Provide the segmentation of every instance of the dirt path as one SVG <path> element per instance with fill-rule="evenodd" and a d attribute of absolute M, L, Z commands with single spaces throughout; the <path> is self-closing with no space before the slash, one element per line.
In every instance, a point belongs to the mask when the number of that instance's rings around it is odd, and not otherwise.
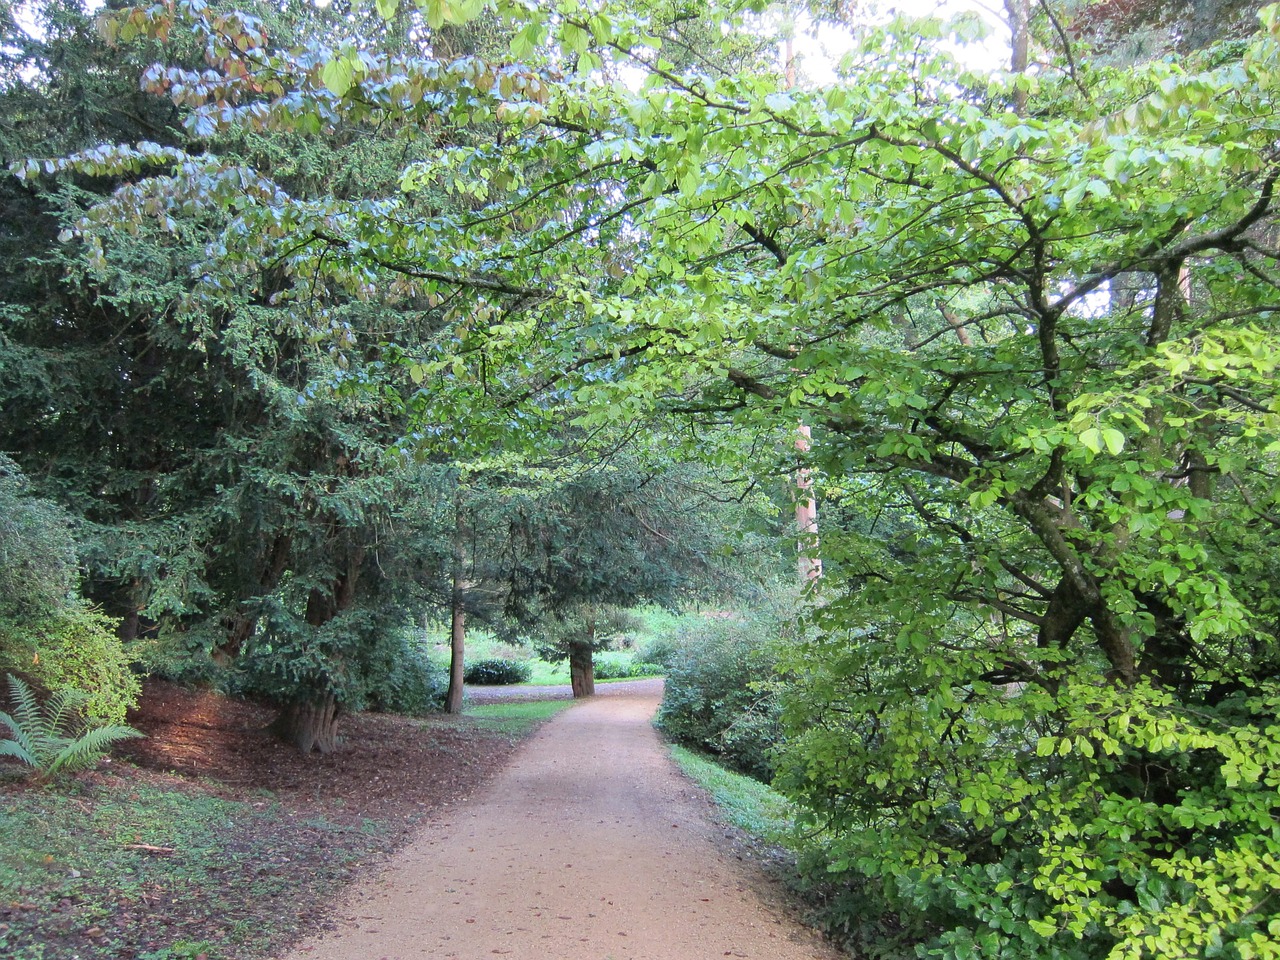
<path fill-rule="evenodd" d="M 832 960 L 836 957 L 814 935 L 788 918 L 757 873 L 722 851 L 721 833 L 706 820 L 697 793 L 672 765 L 649 722 L 658 704 L 660 681 L 596 697 L 558 716 L 529 741 L 491 785 L 467 804 L 425 826 L 420 836 L 379 875 L 363 882 L 336 911 L 337 930 L 295 949 L 288 960 L 491 960 L 502 955 L 518 960 L 699 960 L 728 957 L 780 960 Z"/>

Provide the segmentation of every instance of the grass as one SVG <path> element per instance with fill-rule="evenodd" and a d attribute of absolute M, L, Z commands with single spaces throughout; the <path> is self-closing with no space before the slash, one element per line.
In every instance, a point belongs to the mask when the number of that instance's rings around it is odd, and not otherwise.
<path fill-rule="evenodd" d="M 563 662 L 552 664 L 540 659 L 529 660 L 532 670 L 527 685 L 563 685 L 571 683 L 568 662 Z"/>
<path fill-rule="evenodd" d="M 674 759 L 687 775 L 710 793 L 726 821 L 757 839 L 770 844 L 780 844 L 793 825 L 793 812 L 791 804 L 781 795 L 765 784 L 744 775 L 725 769 L 706 756 L 677 745 L 673 745 L 669 748 Z"/>
<path fill-rule="evenodd" d="M 531 702 L 497 703 L 477 705 L 468 709 L 466 715 L 480 726 L 489 726 L 496 732 L 506 735 L 523 735 L 535 726 L 573 705 L 572 701 L 535 701 Z"/>
<path fill-rule="evenodd" d="M 60 957 L 94 960 L 137 955 L 140 960 L 172 960 L 204 954 L 209 960 L 236 955 L 244 946 L 261 942 L 264 923 L 279 936 L 280 899 L 296 896 L 295 864 L 320 846 L 325 850 L 325 871 L 311 876 L 308 897 L 322 898 L 350 875 L 350 869 L 377 844 L 367 830 L 313 818 L 303 823 L 284 816 L 277 803 L 227 800 L 202 791 L 103 776 L 65 786 L 0 795 L 0 954 L 11 960 L 49 960 Z M 157 932 L 157 910 L 174 925 Z"/>

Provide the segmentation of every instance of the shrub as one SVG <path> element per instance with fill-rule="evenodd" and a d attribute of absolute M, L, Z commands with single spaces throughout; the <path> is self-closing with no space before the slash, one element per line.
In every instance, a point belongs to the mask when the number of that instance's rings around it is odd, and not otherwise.
<path fill-rule="evenodd" d="M 527 682 L 533 670 L 528 662 L 519 660 L 495 658 L 489 658 L 467 665 L 464 675 L 464 682 L 476 685 L 507 685 Z"/>
<path fill-rule="evenodd" d="M 82 711 L 92 723 L 117 724 L 124 720 L 127 710 L 136 705 L 140 692 L 140 682 L 131 669 L 133 658 L 113 631 L 117 622 L 80 600 L 38 617 L 0 619 L 0 667 L 21 673 L 37 686 L 56 694 L 79 689 L 87 696 Z"/>
<path fill-rule="evenodd" d="M 595 677 L 600 680 L 619 679 L 638 677 L 659 676 L 664 672 L 661 665 L 645 662 L 629 652 L 619 651 L 604 651 L 596 654 L 593 659 Z"/>
<path fill-rule="evenodd" d="M 31 495 L 28 481 L 10 458 L 0 453 L 0 617 L 43 616 L 65 605 L 78 580 L 77 557 L 73 536 L 73 518 L 58 504 Z"/>
<path fill-rule="evenodd" d="M 448 666 L 432 661 L 421 643 L 408 631 L 402 631 L 390 645 L 396 653 L 383 668 L 371 677 L 367 698 L 369 707 L 375 710 L 412 716 L 421 716 L 441 710 L 448 685 Z"/>
<path fill-rule="evenodd" d="M 650 635 L 642 638 L 636 643 L 635 656 L 641 661 L 659 666 L 659 672 L 663 672 L 676 664 L 681 659 L 682 649 L 676 631 L 668 633 Z"/>
<path fill-rule="evenodd" d="M 780 619 L 762 616 L 756 618 L 703 620 L 682 633 L 683 656 L 668 672 L 664 698 L 657 720 L 658 725 L 673 741 L 718 755 L 727 766 L 766 782 L 774 773 L 773 752 L 781 740 L 780 712 L 773 681 L 775 661 L 773 643 L 784 626 Z"/>

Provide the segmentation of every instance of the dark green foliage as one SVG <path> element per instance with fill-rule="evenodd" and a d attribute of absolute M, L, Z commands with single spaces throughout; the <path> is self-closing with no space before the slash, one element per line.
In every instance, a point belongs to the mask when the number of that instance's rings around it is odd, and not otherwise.
<path fill-rule="evenodd" d="M 10 458 L 0 452 L 0 617 L 5 618 L 46 614 L 65 605 L 77 584 L 77 561 L 72 516 L 57 504 L 31 495 L 29 482 Z"/>
<path fill-rule="evenodd" d="M 421 716 L 442 710 L 448 683 L 448 671 L 446 666 L 431 659 L 409 629 L 388 636 L 371 658 L 369 687 L 365 699 L 369 709 L 412 716 Z"/>
<path fill-rule="evenodd" d="M 775 675 L 776 646 L 790 630 L 784 621 L 768 616 L 725 615 L 704 619 L 700 624 L 681 630 L 682 655 L 667 672 L 664 697 L 657 719 L 658 726 L 676 742 L 717 755 L 732 768 L 767 782 L 774 775 L 774 753 L 782 741 Z"/>
<path fill-rule="evenodd" d="M 508 685 L 527 682 L 531 675 L 531 666 L 525 661 L 497 658 L 488 658 L 467 665 L 464 676 L 466 683 L 478 685 Z"/>

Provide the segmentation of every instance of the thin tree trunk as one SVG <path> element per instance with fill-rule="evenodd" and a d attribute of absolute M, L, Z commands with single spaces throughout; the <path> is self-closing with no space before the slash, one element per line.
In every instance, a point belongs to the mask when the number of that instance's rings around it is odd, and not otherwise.
<path fill-rule="evenodd" d="M 811 470 L 801 467 L 796 473 L 796 494 L 795 515 L 798 543 L 798 575 L 802 584 L 807 584 L 822 578 L 822 562 L 818 554 L 819 540 L 816 501 L 812 493 L 813 484 Z M 807 424 L 798 425 L 795 446 L 800 453 L 807 453 L 811 447 L 811 432 Z"/>
<path fill-rule="evenodd" d="M 1003 0 L 1011 33 L 1011 53 L 1010 64 L 1011 72 L 1018 74 L 1025 74 L 1029 64 L 1030 40 L 1030 7 L 1029 0 Z M 1025 115 L 1027 104 L 1027 92 L 1020 88 L 1015 91 L 1014 98 L 1015 110 L 1019 116 Z"/>
<path fill-rule="evenodd" d="M 451 714 L 461 713 L 463 706 L 465 662 L 465 614 L 463 573 L 464 551 L 464 531 L 462 522 L 461 499 L 460 493 L 455 499 L 455 524 L 452 547 L 452 562 L 450 672 L 449 685 L 445 701 L 445 712 Z"/>

